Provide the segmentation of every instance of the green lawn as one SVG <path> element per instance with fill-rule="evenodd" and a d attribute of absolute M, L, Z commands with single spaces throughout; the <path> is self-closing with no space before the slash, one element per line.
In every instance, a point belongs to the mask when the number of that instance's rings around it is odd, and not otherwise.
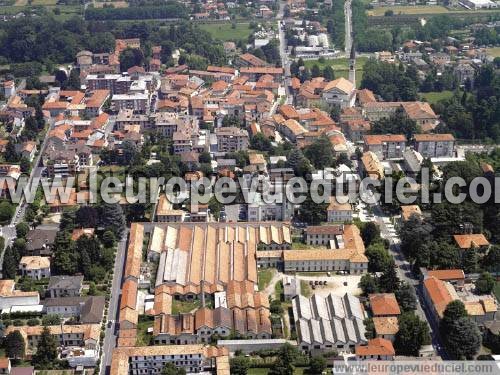
<path fill-rule="evenodd" d="M 435 6 L 425 6 L 398 6 L 378 7 L 368 11 L 368 16 L 384 16 L 387 10 L 392 10 L 395 15 L 400 14 L 436 14 L 447 13 L 450 11 L 443 6 L 433 5 Z"/>
<path fill-rule="evenodd" d="M 306 297 L 310 297 L 312 293 L 312 291 L 308 281 L 304 280 L 300 280 L 300 285 L 301 295 L 305 296 Z"/>
<path fill-rule="evenodd" d="M 496 299 L 500 301 L 500 282 L 497 282 L 495 285 L 495 286 L 493 291 L 496 297 Z"/>
<path fill-rule="evenodd" d="M 258 287 L 259 291 L 264 290 L 269 284 L 272 278 L 274 273 L 273 269 L 264 269 L 258 271 Z"/>
<path fill-rule="evenodd" d="M 441 100 L 451 98 L 453 95 L 453 91 L 443 91 L 441 92 L 436 92 L 420 93 L 421 96 L 428 102 L 432 104 L 436 103 Z"/>
<path fill-rule="evenodd" d="M 281 297 L 284 291 L 283 283 L 284 282 L 280 281 L 275 284 L 275 297 L 277 300 L 281 300 Z"/>
<path fill-rule="evenodd" d="M 57 5 L 57 0 L 33 0 L 32 7 L 38 7 L 43 6 L 48 11 L 52 12 L 55 8 L 59 8 L 60 14 L 54 16 L 57 20 L 63 21 L 67 20 L 75 16 L 81 16 L 82 12 L 82 7 L 79 5 L 62 5 L 64 4 Z M 25 4 L 21 1 L 17 1 L 16 5 L 10 6 L 0 6 L 0 14 L 5 14 L 7 15 L 16 14 L 20 12 L 28 12 L 33 8 Z"/>
<path fill-rule="evenodd" d="M 204 30 L 210 33 L 213 38 L 223 41 L 232 41 L 237 42 L 238 40 L 242 40 L 247 41 L 249 36 L 254 31 L 249 27 L 249 23 L 237 23 L 235 28 L 232 27 L 232 23 L 220 23 L 218 24 L 200 24 L 199 27 Z"/>
<path fill-rule="evenodd" d="M 154 320 L 149 320 L 147 321 L 142 321 L 138 322 L 137 330 L 137 334 L 136 345 L 139 346 L 147 346 L 150 344 L 150 340 L 153 336 L 147 332 L 149 327 L 153 327 Z"/>
<path fill-rule="evenodd" d="M 334 69 L 335 78 L 343 77 L 348 79 L 349 70 L 348 69 L 348 58 L 338 58 L 336 59 L 326 59 L 321 61 L 317 60 L 308 60 L 304 62 L 304 65 L 310 69 L 315 65 L 318 65 L 322 71 L 326 66 L 330 66 Z M 360 87 L 360 85 L 363 75 L 363 68 L 368 59 L 368 58 L 363 56 L 356 58 L 356 87 Z"/>
<path fill-rule="evenodd" d="M 269 373 L 270 369 L 268 368 L 249 368 L 247 374 L 250 375 L 265 375 Z M 297 367 L 294 371 L 294 375 L 300 375 L 304 374 L 306 368 L 301 367 Z"/>
<path fill-rule="evenodd" d="M 486 49 L 487 53 L 494 57 L 500 57 L 500 47 L 494 47 L 492 48 L 488 48 Z"/>
<path fill-rule="evenodd" d="M 178 314 L 181 313 L 188 313 L 200 307 L 202 303 L 198 300 L 191 301 L 187 301 L 173 300 L 172 305 L 172 315 Z"/>

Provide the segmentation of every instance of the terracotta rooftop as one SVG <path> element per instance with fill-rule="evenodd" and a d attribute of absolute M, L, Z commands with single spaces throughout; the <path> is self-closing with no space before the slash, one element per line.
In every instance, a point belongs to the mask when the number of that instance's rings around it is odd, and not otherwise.
<path fill-rule="evenodd" d="M 436 311 L 441 318 L 444 311 L 449 303 L 453 301 L 453 298 L 447 288 L 444 282 L 434 277 L 429 277 L 424 280 L 424 287 L 430 297 Z"/>
<path fill-rule="evenodd" d="M 439 142 L 450 141 L 454 141 L 455 139 L 452 134 L 432 134 L 428 133 L 430 134 L 416 134 L 415 133 L 414 138 L 416 142 Z"/>
<path fill-rule="evenodd" d="M 445 281 L 452 280 L 463 280 L 466 278 L 462 269 L 444 269 L 442 270 L 431 270 L 427 272 L 428 276 L 431 276 L 436 278 L 437 279 Z"/>
<path fill-rule="evenodd" d="M 399 331 L 398 318 L 396 317 L 372 317 L 375 329 L 376 335 L 394 335 Z"/>
<path fill-rule="evenodd" d="M 391 341 L 381 338 L 374 338 L 376 339 L 369 340 L 367 345 L 356 346 L 355 350 L 356 356 L 395 356 L 395 351 Z"/>
<path fill-rule="evenodd" d="M 377 294 L 370 294 L 369 297 L 370 305 L 374 316 L 400 315 L 401 313 L 399 306 L 394 293 L 379 293 Z"/>
<path fill-rule="evenodd" d="M 469 249 L 475 247 L 488 246 L 489 242 L 483 234 L 466 234 L 462 235 L 454 235 L 454 239 L 457 245 L 462 249 Z"/>

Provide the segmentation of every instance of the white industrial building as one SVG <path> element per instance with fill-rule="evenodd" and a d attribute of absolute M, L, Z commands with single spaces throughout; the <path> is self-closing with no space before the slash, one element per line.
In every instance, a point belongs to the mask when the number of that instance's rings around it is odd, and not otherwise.
<path fill-rule="evenodd" d="M 365 336 L 365 327 L 363 321 L 366 317 L 361 305 L 359 298 L 347 293 L 342 297 L 331 294 L 325 297 L 314 295 L 309 299 L 300 295 L 292 299 L 293 314 L 298 336 L 299 348 L 304 351 L 320 351 L 322 350 L 353 351 L 356 345 L 366 344 L 367 340 Z"/>

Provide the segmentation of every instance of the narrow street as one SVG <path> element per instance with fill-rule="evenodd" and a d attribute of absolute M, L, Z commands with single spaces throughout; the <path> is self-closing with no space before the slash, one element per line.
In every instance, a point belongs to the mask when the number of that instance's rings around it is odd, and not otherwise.
<path fill-rule="evenodd" d="M 345 21 L 345 40 L 344 44 L 345 44 L 344 49 L 346 58 L 347 57 L 349 57 L 351 51 L 352 45 L 352 37 L 353 33 L 352 24 L 352 11 L 351 0 L 346 0 L 344 5 Z"/>
<path fill-rule="evenodd" d="M 0 227 L 0 235 L 4 237 L 5 241 L 5 245 L 4 249 L 1 249 L 0 260 L 0 274 L 3 266 L 4 251 L 7 246 L 11 245 L 16 236 L 15 226 L 24 220 L 25 212 L 27 205 L 23 194 L 19 203 L 16 208 L 12 218 L 10 224 Z M 45 150 L 48 138 L 48 135 L 53 126 L 53 121 L 49 120 L 49 125 L 39 151 L 32 164 L 32 169 L 28 179 L 27 186 L 31 185 L 35 177 L 40 178 L 44 167 L 40 167 L 41 158 Z"/>
<path fill-rule="evenodd" d="M 280 57 L 284 71 L 283 81 L 282 83 L 284 87 L 285 91 L 286 101 L 287 104 L 292 104 L 292 98 L 289 89 L 291 76 L 290 67 L 290 61 L 286 52 L 287 46 L 286 40 L 285 38 L 284 27 L 282 26 L 282 22 L 284 14 L 284 8 L 286 4 L 284 1 L 279 1 L 279 8 L 277 16 L 277 22 L 279 38 L 280 45 L 279 46 Z"/>
<path fill-rule="evenodd" d="M 417 308 L 415 311 L 418 317 L 427 322 L 429 327 L 433 346 L 435 350 L 443 359 L 447 358 L 446 354 L 440 341 L 439 332 L 438 328 L 432 323 L 433 321 L 425 303 L 422 294 L 419 280 L 412 274 L 411 265 L 406 259 L 400 248 L 400 239 L 394 226 L 391 222 L 390 217 L 384 213 L 379 204 L 371 205 L 375 220 L 379 227 L 381 232 L 381 237 L 388 240 L 390 244 L 389 251 L 395 261 L 397 273 L 400 280 L 414 286 L 417 296 Z"/>
<path fill-rule="evenodd" d="M 122 277 L 124 269 L 126 254 L 126 249 L 128 229 L 118 244 L 114 267 L 114 271 L 108 310 L 108 322 L 106 325 L 104 341 L 101 350 L 102 350 L 101 363 L 99 375 L 103 375 L 108 374 L 110 369 L 113 349 L 116 347 L 117 341 L 117 323 L 119 311 L 119 305 L 121 293 L 121 289 Z"/>

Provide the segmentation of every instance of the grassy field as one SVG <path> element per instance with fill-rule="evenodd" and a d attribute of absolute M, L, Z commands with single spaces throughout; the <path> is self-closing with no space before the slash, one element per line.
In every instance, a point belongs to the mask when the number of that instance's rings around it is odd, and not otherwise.
<path fill-rule="evenodd" d="M 249 368 L 247 374 L 250 375 L 265 375 L 269 373 L 270 369 L 268 368 Z M 305 373 L 306 368 L 297 367 L 294 371 L 294 375 L 301 375 Z"/>
<path fill-rule="evenodd" d="M 272 278 L 274 273 L 272 269 L 264 269 L 259 271 L 258 272 L 258 288 L 260 291 L 266 288 L 269 284 Z"/>
<path fill-rule="evenodd" d="M 237 42 L 238 40 L 242 40 L 246 41 L 253 31 L 249 26 L 249 23 L 237 23 L 235 28 L 232 27 L 232 23 L 222 23 L 220 24 L 200 24 L 199 27 L 204 30 L 210 33 L 213 38 L 223 41 L 232 41 Z"/>
<path fill-rule="evenodd" d="M 54 15 L 56 19 L 63 21 L 67 20 L 75 16 L 81 16 L 82 12 L 82 7 L 79 5 L 56 5 L 57 0 L 33 0 L 32 5 L 34 7 L 38 7 L 43 6 L 46 10 L 52 12 L 55 8 L 59 9 L 60 14 Z M 0 14 L 7 15 L 11 15 L 16 14 L 20 12 L 24 12 L 28 11 L 33 8 L 24 3 L 24 0 L 17 0 L 16 5 L 8 6 L 0 6 Z"/>
<path fill-rule="evenodd" d="M 335 78 L 343 77 L 347 79 L 349 71 L 348 70 L 348 58 L 338 58 L 336 59 L 326 59 L 321 62 L 318 60 L 308 60 L 304 62 L 305 67 L 312 68 L 316 63 L 322 71 L 326 66 L 331 66 L 333 69 L 335 74 Z M 356 60 L 356 87 L 359 87 L 363 76 L 363 68 L 368 59 L 367 57 L 357 57 Z"/>
<path fill-rule="evenodd" d="M 153 323 L 155 323 L 151 320 L 147 320 L 149 321 L 142 321 L 138 323 L 136 345 L 139 346 L 148 346 L 150 343 L 150 339 L 153 337 L 147 332 L 149 328 L 153 327 Z"/>
<path fill-rule="evenodd" d="M 202 305 L 201 304 L 200 300 L 188 301 L 173 300 L 172 303 L 172 313 L 173 315 L 181 313 L 188 313 L 200 307 Z"/>
<path fill-rule="evenodd" d="M 432 104 L 436 103 L 441 100 L 451 98 L 453 95 L 453 91 L 443 91 L 441 92 L 436 92 L 420 93 L 421 96 L 428 102 Z"/>
<path fill-rule="evenodd" d="M 392 10 L 395 15 L 400 14 L 436 14 L 447 13 L 451 11 L 443 6 L 433 5 L 435 6 L 398 6 L 378 7 L 368 11 L 367 14 L 370 16 L 384 16 L 387 10 Z"/>
<path fill-rule="evenodd" d="M 500 57 L 500 47 L 494 47 L 492 48 L 488 48 L 486 49 L 488 54 L 492 55 L 494 57 Z"/>
<path fill-rule="evenodd" d="M 497 282 L 495 285 L 494 290 L 493 288 L 493 292 L 495 295 L 497 300 L 500 300 L 500 282 Z"/>

